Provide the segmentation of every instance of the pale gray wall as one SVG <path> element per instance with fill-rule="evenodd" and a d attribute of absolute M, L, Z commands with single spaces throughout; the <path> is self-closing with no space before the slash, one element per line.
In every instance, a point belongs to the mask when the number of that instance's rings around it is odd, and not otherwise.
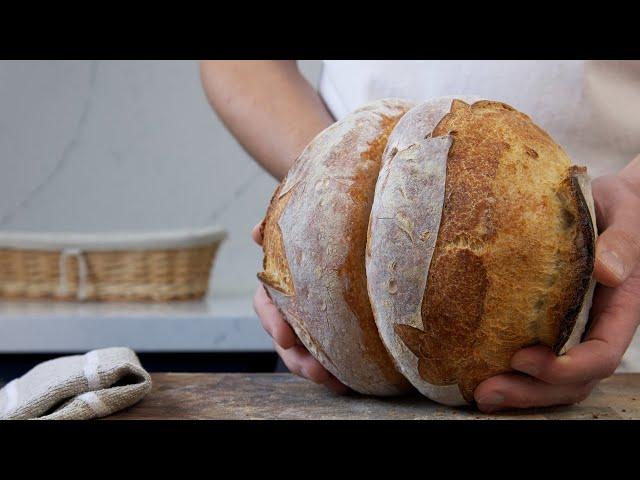
<path fill-rule="evenodd" d="M 200 83 L 197 61 L 1 61 L 0 66 L 0 230 L 95 232 L 99 231 L 152 230 L 219 224 L 229 229 L 230 237 L 220 251 L 213 276 L 214 292 L 225 295 L 248 292 L 255 287 L 255 274 L 260 265 L 260 251 L 250 240 L 250 229 L 262 217 L 276 182 L 251 160 L 226 130 L 207 104 Z M 301 69 L 315 85 L 321 68 L 320 61 L 302 61 Z"/>

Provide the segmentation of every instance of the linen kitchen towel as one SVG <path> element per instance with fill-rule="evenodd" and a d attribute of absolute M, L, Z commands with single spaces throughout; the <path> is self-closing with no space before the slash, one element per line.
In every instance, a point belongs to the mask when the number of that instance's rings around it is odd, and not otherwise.
<path fill-rule="evenodd" d="M 142 399 L 151 388 L 151 378 L 141 365 L 136 355 L 131 349 L 124 347 L 115 347 L 90 351 L 84 355 L 67 356 L 47 361 L 36 366 L 24 375 L 10 382 L 0 390 L 0 419 L 18 419 L 79 420 L 103 417 L 130 406 Z"/>

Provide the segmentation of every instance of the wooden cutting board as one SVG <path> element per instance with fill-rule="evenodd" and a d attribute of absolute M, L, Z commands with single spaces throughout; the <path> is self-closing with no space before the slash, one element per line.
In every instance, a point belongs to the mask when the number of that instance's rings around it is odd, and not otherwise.
<path fill-rule="evenodd" d="M 640 419 L 640 374 L 619 374 L 601 382 L 588 399 L 578 405 L 504 413 L 496 415 L 485 415 L 472 408 L 452 408 L 439 405 L 417 395 L 395 398 L 375 398 L 356 395 L 338 396 L 319 386 L 289 374 L 215 374 L 160 373 L 152 375 L 153 389 L 141 402 L 126 410 L 111 416 L 107 419 L 216 419 L 220 420 L 253 419 L 298 419 L 302 420 L 343 419 L 581 419 Z"/>

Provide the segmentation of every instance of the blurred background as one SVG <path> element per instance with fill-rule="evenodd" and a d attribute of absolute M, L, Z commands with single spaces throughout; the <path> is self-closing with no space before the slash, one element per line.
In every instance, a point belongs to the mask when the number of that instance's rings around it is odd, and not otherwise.
<path fill-rule="evenodd" d="M 262 218 L 276 182 L 243 151 L 209 107 L 201 87 L 198 61 L 1 61 L 0 72 L 0 232 L 92 232 L 153 231 L 218 225 L 228 230 L 229 238 L 222 244 L 213 267 L 210 292 L 206 300 L 165 304 L 110 304 L 39 301 L 0 300 L 0 381 L 8 380 L 46 358 L 108 346 L 127 345 L 137 351 L 148 370 L 269 370 L 275 362 L 275 354 L 250 305 L 262 254 L 250 239 L 250 229 Z M 321 61 L 300 61 L 301 70 L 315 86 L 320 73 Z"/>

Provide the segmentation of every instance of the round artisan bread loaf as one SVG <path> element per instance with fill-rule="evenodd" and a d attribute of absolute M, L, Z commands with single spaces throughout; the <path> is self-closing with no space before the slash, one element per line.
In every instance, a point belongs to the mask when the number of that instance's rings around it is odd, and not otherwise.
<path fill-rule="evenodd" d="M 411 386 L 396 369 L 378 334 L 368 297 L 365 270 L 365 255 L 368 221 L 382 156 L 388 137 L 396 123 L 413 104 L 397 99 L 383 99 L 362 107 L 318 134 L 296 161 L 287 175 L 275 191 L 262 226 L 264 255 L 263 270 L 258 275 L 269 295 L 308 350 L 337 378 L 352 389 L 365 394 L 392 395 L 407 391 Z"/>
<path fill-rule="evenodd" d="M 376 188 L 369 225 L 366 267 L 369 295 L 379 333 L 402 373 L 416 388 L 431 399 L 451 405 L 473 402 L 473 389 L 486 378 L 510 370 L 510 359 L 517 350 L 535 344 L 547 345 L 560 354 L 580 340 L 586 324 L 594 284 L 592 276 L 596 230 L 590 183 L 584 167 L 572 166 L 569 158 L 547 133 L 534 124 L 528 116 L 503 103 L 488 100 L 440 98 L 416 106 L 405 114 L 390 134 Z"/>

